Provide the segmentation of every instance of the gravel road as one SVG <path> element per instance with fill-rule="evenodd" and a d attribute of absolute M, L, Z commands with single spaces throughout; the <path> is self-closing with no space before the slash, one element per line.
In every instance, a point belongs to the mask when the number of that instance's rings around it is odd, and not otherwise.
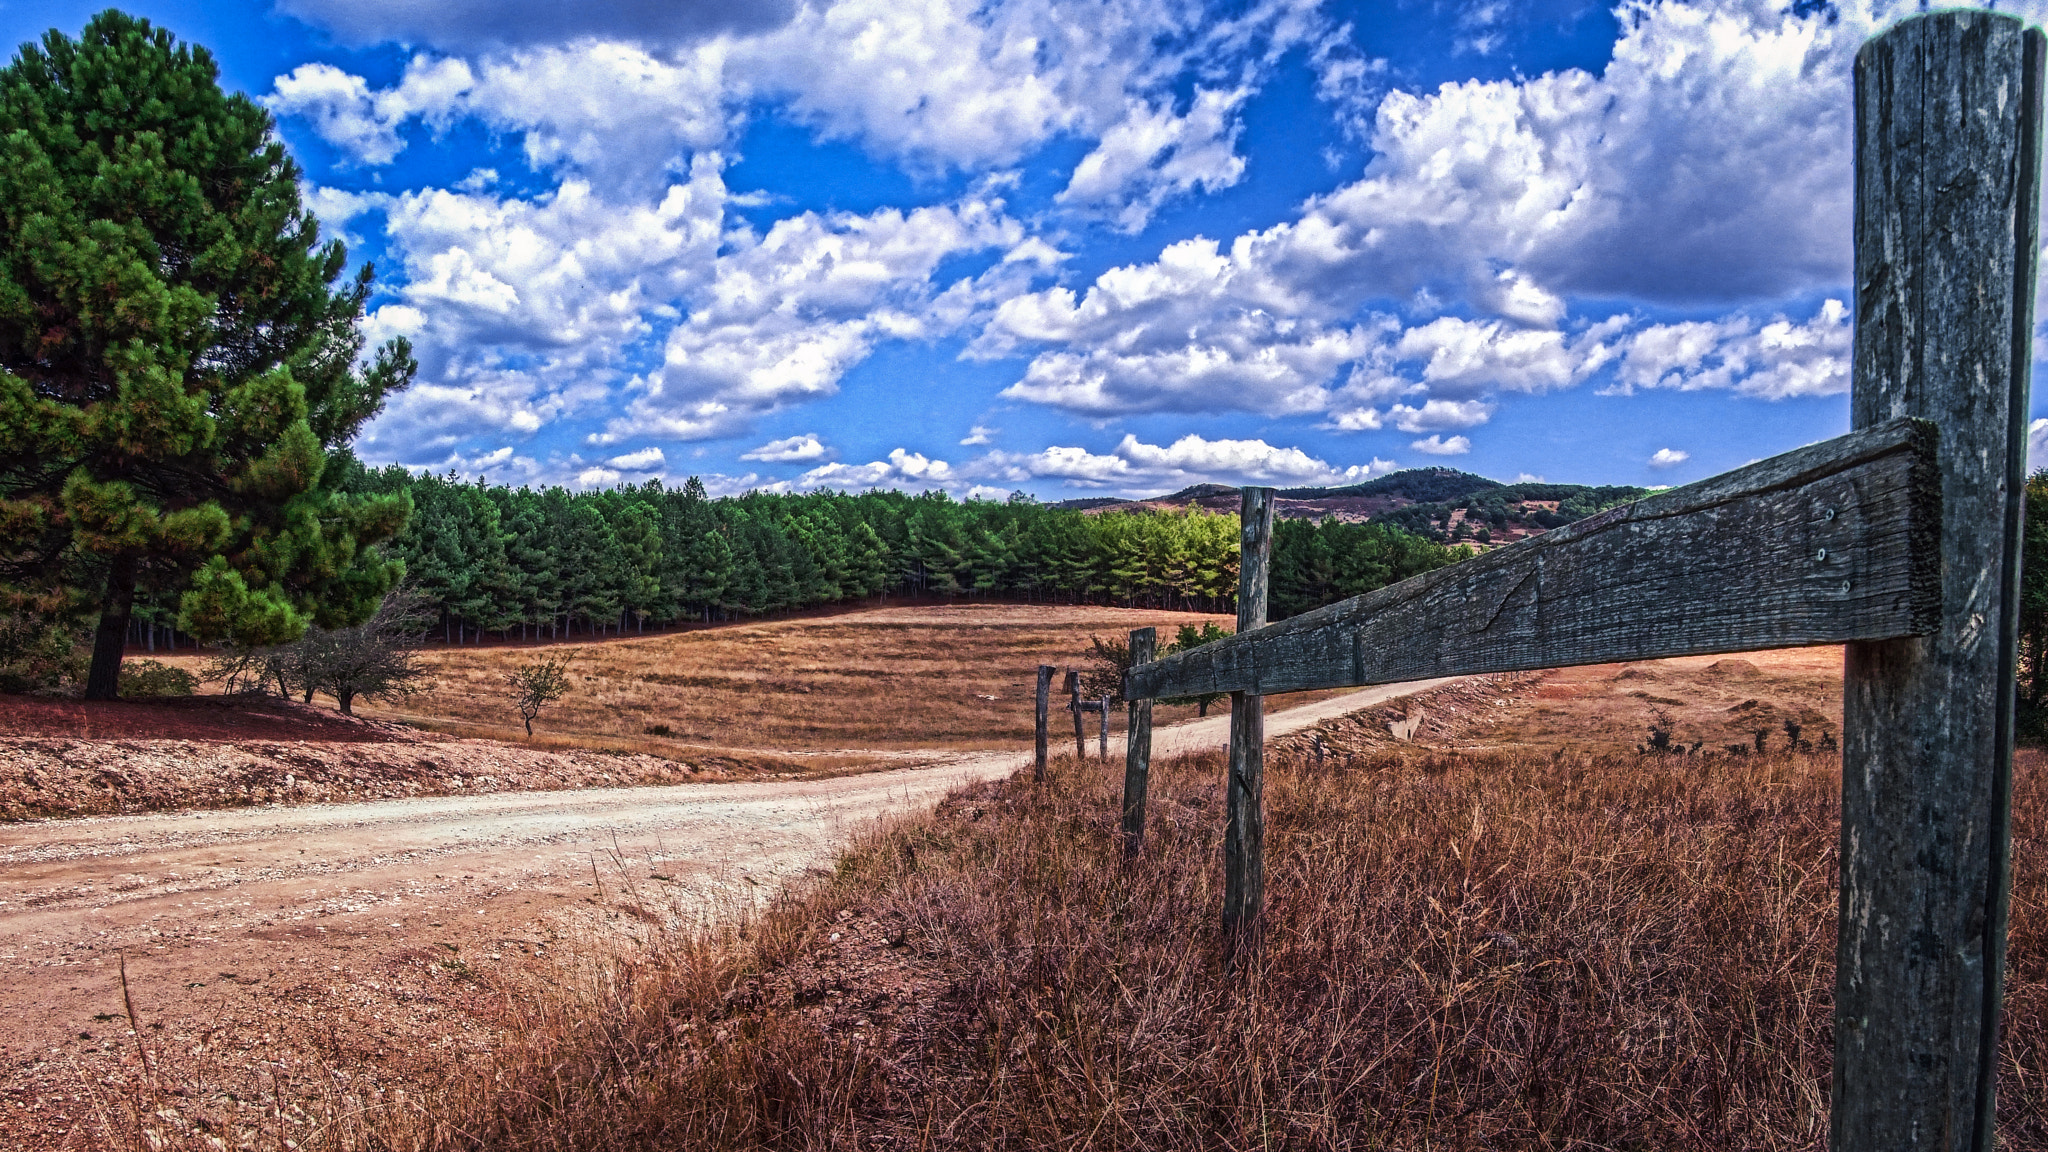
<path fill-rule="evenodd" d="M 668 903 L 715 913 L 766 894 L 780 882 L 826 862 L 852 828 L 876 816 L 929 803 L 961 783 L 1006 775 L 1030 764 L 1030 752 L 965 753 L 939 765 L 830 779 L 499 794 L 0 824 L 0 1054 L 20 1063 L 45 1060 L 68 1045 L 112 1046 L 106 1021 L 122 1010 L 118 966 L 124 953 L 143 1017 L 230 1011 L 223 995 L 281 995 L 288 989 L 367 981 L 396 954 L 431 944 L 483 963 L 515 950 L 531 956 L 552 912 L 653 889 Z M 1426 681 L 1364 690 L 1269 716 L 1266 731 L 1273 737 L 1443 682 Z M 1218 747 L 1227 741 L 1228 713 L 1156 731 L 1155 756 Z M 1121 772 L 1120 740 L 1112 739 L 1109 770 Z"/>

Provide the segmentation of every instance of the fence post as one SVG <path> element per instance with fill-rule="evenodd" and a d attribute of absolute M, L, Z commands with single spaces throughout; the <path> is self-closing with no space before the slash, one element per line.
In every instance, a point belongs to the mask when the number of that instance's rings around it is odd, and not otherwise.
<path fill-rule="evenodd" d="M 1099 749 L 1099 759 L 1106 760 L 1107 756 L 1107 731 L 1111 697 L 1106 695 L 1100 700 Z"/>
<path fill-rule="evenodd" d="M 1138 856 L 1143 838 L 1151 745 L 1152 699 L 1130 699 L 1128 709 L 1126 745 L 1126 766 L 1122 810 L 1122 828 L 1124 840 L 1124 856 L 1127 861 Z M 1156 629 L 1142 628 L 1129 633 L 1130 663 L 1133 668 L 1152 661 L 1156 654 Z"/>
<path fill-rule="evenodd" d="M 1249 692 L 1233 692 L 1226 792 L 1226 822 L 1224 840 L 1225 886 L 1222 920 L 1226 964 L 1234 961 L 1240 948 L 1256 948 L 1263 893 L 1263 697 Z M 1244 633 L 1265 625 L 1275 489 L 1248 486 L 1241 490 L 1241 545 L 1237 602 L 1237 633 Z"/>
<path fill-rule="evenodd" d="M 1076 743 L 1076 761 L 1085 761 L 1085 728 L 1080 702 L 1079 677 L 1077 672 L 1070 669 L 1065 673 L 1063 690 L 1069 697 L 1068 709 L 1072 718 Z"/>
<path fill-rule="evenodd" d="M 1046 778 L 1048 753 L 1049 699 L 1052 676 L 1055 670 L 1053 666 L 1040 664 L 1037 670 L 1035 707 L 1036 735 L 1034 781 L 1042 783 Z"/>
<path fill-rule="evenodd" d="M 1903 415 L 1939 425 L 1940 540 L 1942 613 L 1938 630 L 1923 637 L 1846 646 L 1841 873 L 1831 1144 L 1832 1149 L 1993 1149 L 1997 1043 L 2010 880 L 2009 839 L 2017 596 L 2038 220 L 2042 35 L 2011 16 L 1948 10 L 1907 20 L 1863 46 L 1856 63 L 1856 316 L 1852 412 L 1857 429 Z"/>

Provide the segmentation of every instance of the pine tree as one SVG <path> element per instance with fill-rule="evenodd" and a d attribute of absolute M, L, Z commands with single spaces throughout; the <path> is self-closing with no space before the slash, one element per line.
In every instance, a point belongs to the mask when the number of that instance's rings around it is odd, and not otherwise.
<path fill-rule="evenodd" d="M 137 589 L 178 592 L 182 630 L 252 645 L 292 640 L 315 620 L 333 627 L 367 618 L 400 571 L 364 545 L 395 533 L 409 509 L 404 496 L 346 496 L 323 477 L 330 459 L 417 369 L 402 341 L 384 348 L 366 371 L 356 369 L 370 270 L 336 286 L 347 262 L 340 243 L 320 244 L 317 223 L 299 201 L 299 171 L 275 136 L 269 114 L 245 97 L 222 92 L 211 55 L 139 20 L 111 10 L 93 18 L 76 42 L 53 30 L 0 71 L 0 597 L 14 610 L 97 612 L 99 622 L 86 696 L 112 699 Z"/>

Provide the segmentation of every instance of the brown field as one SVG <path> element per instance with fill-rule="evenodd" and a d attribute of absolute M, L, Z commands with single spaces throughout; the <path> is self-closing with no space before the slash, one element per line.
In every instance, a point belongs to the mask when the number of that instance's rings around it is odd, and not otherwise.
<path fill-rule="evenodd" d="M 1080 666 L 1092 635 L 1121 637 L 1137 627 L 1155 626 L 1170 636 L 1181 624 L 1211 620 L 1232 627 L 1229 618 L 1110 608 L 971 604 L 890 608 L 814 619 L 762 622 L 648 638 L 548 646 L 435 649 L 427 655 L 436 672 L 433 691 L 376 715 L 500 738 L 524 737 L 502 685 L 505 674 L 516 665 L 552 656 L 569 660 L 575 689 L 536 724 L 537 730 L 632 744 L 637 750 L 752 749 L 786 752 L 974 750 L 1009 747 L 1032 738 L 1035 668 L 1039 663 Z M 645 729 L 666 724 L 674 737 L 649 737 Z"/>
<path fill-rule="evenodd" d="M 1839 765 L 1830 753 L 1707 754 L 1759 712 L 1835 723 L 1839 654 L 1821 651 L 1585 669 L 1441 690 L 1407 703 L 1443 719 L 1415 744 L 1368 744 L 1376 722 L 1323 724 L 1328 761 L 1317 769 L 1300 735 L 1274 750 L 1267 774 L 1269 934 L 1255 963 L 1227 978 L 1217 960 L 1220 758 L 1184 756 L 1156 768 L 1150 839 L 1141 863 L 1127 870 L 1116 856 L 1117 773 L 1061 759 L 1048 788 L 1021 778 L 975 787 L 863 837 L 831 874 L 791 889 L 762 915 L 710 932 L 644 926 L 585 935 L 542 968 L 483 985 L 467 997 L 491 1042 L 463 1063 L 379 1079 L 315 1046 L 229 1096 L 218 1056 L 160 1052 L 156 1069 L 102 1080 L 103 1131 L 135 1148 L 231 1146 L 372 1149 L 1340 1148 L 1819 1149 L 1826 1145 Z M 2003 1148 L 2048 1149 L 2048 775 L 2030 750 L 2016 772 L 2014 893 L 2001 1102 Z M 1702 755 L 1637 755 L 1632 747 L 1659 708 Z"/>
<path fill-rule="evenodd" d="M 1036 665 L 1085 668 L 1091 636 L 1122 637 L 1134 628 L 1156 626 L 1167 641 L 1183 624 L 1235 626 L 1229 617 L 1147 610 L 995 604 L 900 606 L 583 643 L 428 648 L 423 657 L 434 672 L 429 691 L 395 705 L 357 704 L 358 713 L 436 732 L 511 741 L 542 747 L 640 753 L 694 762 L 710 759 L 759 770 L 825 772 L 917 760 L 920 753 L 1005 749 L 1032 738 Z M 572 693 L 543 712 L 529 740 L 511 703 L 504 676 L 517 665 L 561 657 L 571 662 Z M 1160 707 L 1156 713 L 1163 724 L 1196 714 L 1196 707 Z M 197 670 L 199 657 L 157 655 L 166 662 Z M 1278 707 L 1324 698 L 1326 693 L 1285 698 Z M 1053 725 L 1071 736 L 1071 720 L 1056 710 Z M 667 737 L 647 733 L 656 724 L 670 728 Z"/>

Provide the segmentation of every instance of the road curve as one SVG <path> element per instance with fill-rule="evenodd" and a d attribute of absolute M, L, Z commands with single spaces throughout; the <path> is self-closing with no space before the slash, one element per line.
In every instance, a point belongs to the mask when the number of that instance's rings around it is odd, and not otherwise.
<path fill-rule="evenodd" d="M 154 983 L 195 987 L 228 975 L 244 982 L 309 962 L 305 952 L 370 954 L 428 937 L 495 939 L 528 928 L 551 908 L 655 888 L 673 905 L 727 910 L 828 859 L 858 823 L 928 803 L 962 783 L 999 777 L 1029 765 L 1029 751 L 959 754 L 940 764 L 829 779 L 495 794 L 92 818 L 0 825 L 0 1022 L 0 1051 L 44 1048 L 117 995 L 117 950 L 148 969 Z M 1274 737 L 1447 681 L 1426 681 L 1367 689 L 1271 715 L 1266 732 Z M 1155 756 L 1222 746 L 1227 741 L 1228 713 L 1156 730 Z"/>

